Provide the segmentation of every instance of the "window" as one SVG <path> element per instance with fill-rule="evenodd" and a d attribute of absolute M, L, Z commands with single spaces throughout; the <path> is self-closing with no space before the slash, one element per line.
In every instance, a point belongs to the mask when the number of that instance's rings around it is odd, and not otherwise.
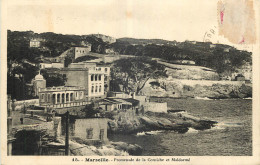
<path fill-rule="evenodd" d="M 104 81 L 107 81 L 107 76 L 105 76 L 104 79 Z"/>
<path fill-rule="evenodd" d="M 87 135 L 86 139 L 87 138 L 88 139 L 92 139 L 93 137 L 93 128 L 89 128 L 91 129 L 86 129 Z"/>
<path fill-rule="evenodd" d="M 80 97 L 82 100 L 83 96 L 83 92 L 81 92 Z"/>
<path fill-rule="evenodd" d="M 98 75 L 95 75 L 95 81 L 97 81 L 98 77 Z"/>
<path fill-rule="evenodd" d="M 100 140 L 104 140 L 104 129 L 100 129 L 100 135 L 99 136 Z"/>
<path fill-rule="evenodd" d="M 96 93 L 98 90 L 98 86 L 96 86 L 95 91 Z"/>
<path fill-rule="evenodd" d="M 44 99 L 44 94 L 40 95 L 43 97 L 41 97 L 42 101 L 46 101 Z"/>
<path fill-rule="evenodd" d="M 91 91 L 91 93 L 94 93 L 94 86 L 92 86 Z"/>
<path fill-rule="evenodd" d="M 94 75 L 91 75 L 91 81 L 94 81 Z"/>
<path fill-rule="evenodd" d="M 48 95 L 47 102 L 50 102 L 51 101 L 51 97 L 49 93 Z"/>
<path fill-rule="evenodd" d="M 99 92 L 101 92 L 101 84 L 99 87 Z"/>
<path fill-rule="evenodd" d="M 98 76 L 99 81 L 101 81 L 101 75 Z"/>
<path fill-rule="evenodd" d="M 107 72 L 107 70 L 109 69 L 105 68 L 105 72 Z"/>

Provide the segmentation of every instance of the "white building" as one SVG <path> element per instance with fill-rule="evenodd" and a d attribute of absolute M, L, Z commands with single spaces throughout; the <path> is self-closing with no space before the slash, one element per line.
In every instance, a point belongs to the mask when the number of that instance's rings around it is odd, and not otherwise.
<path fill-rule="evenodd" d="M 68 86 L 81 86 L 85 88 L 87 92 L 86 93 L 86 97 L 90 100 L 96 98 L 104 98 L 109 89 L 110 66 L 106 65 L 98 65 L 95 63 L 80 62 L 82 63 L 72 63 L 67 67 L 69 68 L 62 68 L 61 73 L 65 74 L 67 79 L 66 84 Z"/>
<path fill-rule="evenodd" d="M 30 43 L 30 47 L 40 47 L 40 41 L 35 39 L 33 40 L 31 40 Z"/>

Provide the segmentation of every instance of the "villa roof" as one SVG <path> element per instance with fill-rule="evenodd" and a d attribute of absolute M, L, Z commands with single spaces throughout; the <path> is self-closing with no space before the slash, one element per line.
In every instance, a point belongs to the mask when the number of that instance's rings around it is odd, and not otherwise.
<path fill-rule="evenodd" d="M 131 98 L 125 98 L 127 99 L 122 99 L 124 100 L 131 103 L 134 107 L 135 106 L 139 104 L 139 100 L 138 100 Z"/>

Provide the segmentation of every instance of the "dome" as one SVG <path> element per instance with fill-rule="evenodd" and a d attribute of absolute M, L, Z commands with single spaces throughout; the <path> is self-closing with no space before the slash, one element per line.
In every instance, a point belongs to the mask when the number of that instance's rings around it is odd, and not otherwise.
<path fill-rule="evenodd" d="M 43 76 L 40 74 L 39 74 L 35 76 L 35 80 L 44 80 Z"/>

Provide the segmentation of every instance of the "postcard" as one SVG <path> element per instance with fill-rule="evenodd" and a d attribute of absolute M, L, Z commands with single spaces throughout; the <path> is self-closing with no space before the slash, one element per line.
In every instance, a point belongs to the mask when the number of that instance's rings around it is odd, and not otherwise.
<path fill-rule="evenodd" d="M 259 38 L 260 31 L 259 12 L 260 2 L 255 0 L 163 0 L 142 0 L 94 0 L 87 1 L 79 0 L 72 1 L 66 0 L 19 0 L 1 0 L 1 164 L 5 165 L 20 164 L 33 165 L 66 164 L 217 164 L 255 165 L 260 163 L 259 141 L 260 131 L 259 106 L 260 101 L 259 92 L 260 51 Z"/>

